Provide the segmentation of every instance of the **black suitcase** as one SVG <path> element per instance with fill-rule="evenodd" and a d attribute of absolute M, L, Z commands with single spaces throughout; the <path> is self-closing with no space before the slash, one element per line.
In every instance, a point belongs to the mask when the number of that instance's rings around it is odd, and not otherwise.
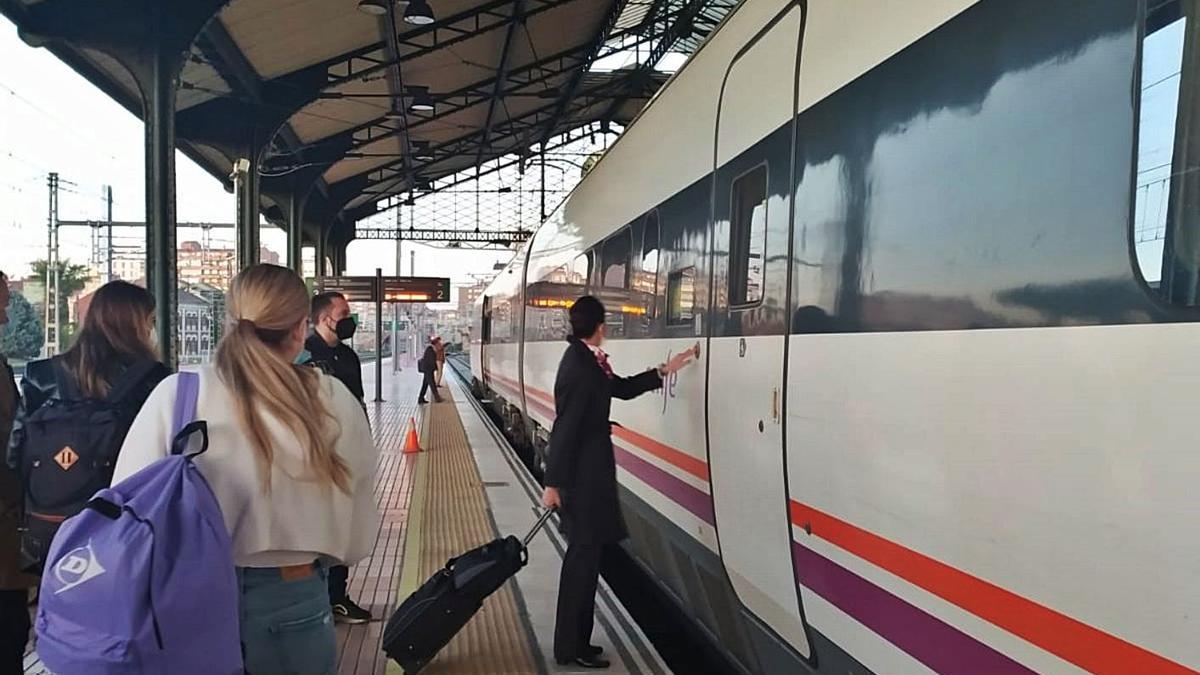
<path fill-rule="evenodd" d="M 401 604 L 388 621 L 383 636 L 383 651 L 400 665 L 407 675 L 414 675 L 437 654 L 480 608 L 484 599 L 497 590 L 528 562 L 527 545 L 553 512 L 547 509 L 522 541 L 511 535 L 496 540 L 448 560 L 446 564 Z"/>

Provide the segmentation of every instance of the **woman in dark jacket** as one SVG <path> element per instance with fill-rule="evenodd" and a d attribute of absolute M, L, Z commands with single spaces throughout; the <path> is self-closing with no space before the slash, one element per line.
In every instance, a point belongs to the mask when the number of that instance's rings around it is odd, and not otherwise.
<path fill-rule="evenodd" d="M 158 359 L 154 338 L 154 299 L 144 288 L 122 281 L 113 281 L 99 288 L 94 295 L 73 346 L 62 355 L 28 364 L 21 386 L 21 396 L 9 441 L 7 463 L 24 480 L 28 479 L 27 447 L 39 441 L 37 425 L 30 425 L 31 418 L 50 401 L 108 401 L 119 413 L 119 428 L 111 431 L 112 455 L 107 476 L 100 476 L 106 485 L 115 464 L 115 454 L 135 416 L 157 384 L 170 373 Z M 63 472 L 92 470 L 90 461 L 79 463 L 80 456 L 74 447 L 65 446 L 53 459 Z M 64 514 L 57 513 L 39 520 L 37 513 L 27 509 L 26 520 L 30 532 L 53 532 Z M 28 553 L 44 554 L 50 543 L 31 534 L 31 539 L 22 545 Z M 89 431 L 84 423 L 73 429 L 69 418 L 54 428 L 55 433 L 87 435 Z"/>
<path fill-rule="evenodd" d="M 620 511 L 609 416 L 612 398 L 627 400 L 661 387 L 663 377 L 683 368 L 696 353 L 689 349 L 665 364 L 627 379 L 614 374 L 601 347 L 605 334 L 605 309 L 598 299 L 586 295 L 575 302 L 568 312 L 573 333 L 559 366 L 554 387 L 556 418 L 551 434 L 545 479 L 544 506 L 559 509 L 569 544 L 561 571 L 554 641 L 555 661 L 590 668 L 606 668 L 609 662 L 599 658 L 600 648 L 590 644 L 600 563 L 605 547 L 627 537 Z"/>

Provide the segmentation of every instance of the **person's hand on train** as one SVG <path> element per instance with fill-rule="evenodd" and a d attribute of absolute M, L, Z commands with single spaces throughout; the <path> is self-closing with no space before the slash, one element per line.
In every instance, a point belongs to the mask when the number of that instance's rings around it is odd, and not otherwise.
<path fill-rule="evenodd" d="M 696 355 L 696 349 L 688 349 L 672 357 L 666 364 L 661 367 L 661 374 L 665 375 L 669 375 L 680 370 L 690 363 Z"/>
<path fill-rule="evenodd" d="M 549 509 L 559 509 L 561 506 L 561 497 L 557 488 L 553 487 L 545 487 L 542 498 L 542 502 L 545 507 Z"/>

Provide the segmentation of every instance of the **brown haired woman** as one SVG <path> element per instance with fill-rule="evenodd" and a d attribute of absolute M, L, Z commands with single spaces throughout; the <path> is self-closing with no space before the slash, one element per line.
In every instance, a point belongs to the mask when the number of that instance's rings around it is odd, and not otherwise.
<path fill-rule="evenodd" d="M 310 300 L 302 279 L 286 268 L 264 264 L 247 268 L 234 280 L 227 306 L 229 329 L 218 345 L 215 366 L 201 368 L 196 418 L 207 422 L 209 449 L 194 461 L 214 492 L 231 536 L 241 589 L 241 634 L 247 672 L 331 674 L 337 669 L 336 641 L 326 579 L 329 564 L 354 564 L 369 555 L 378 527 L 373 492 L 377 453 L 360 403 L 342 383 L 314 368 L 294 364 L 305 341 Z M 127 437 L 119 459 L 115 480 L 125 478 L 166 455 L 169 446 L 178 377 L 170 377 L 151 395 Z"/>
<path fill-rule="evenodd" d="M 154 388 L 170 373 L 158 360 L 153 334 L 155 300 L 147 290 L 123 281 L 113 281 L 97 289 L 72 347 L 62 355 L 28 364 L 21 388 L 22 392 L 8 446 L 8 464 L 21 477 L 26 495 L 38 495 L 38 500 L 26 500 L 26 526 L 21 545 L 25 564 L 37 570 L 61 521 L 79 511 L 96 490 L 108 487 L 120 447 L 132 421 Z"/>

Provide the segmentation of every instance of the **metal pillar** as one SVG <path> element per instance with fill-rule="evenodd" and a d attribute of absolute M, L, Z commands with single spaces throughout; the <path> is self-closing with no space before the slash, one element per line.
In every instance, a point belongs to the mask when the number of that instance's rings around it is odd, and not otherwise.
<path fill-rule="evenodd" d="M 547 218 L 546 205 L 546 167 L 545 144 L 542 145 L 540 159 L 540 184 L 539 188 L 540 196 L 540 222 L 544 222 Z"/>
<path fill-rule="evenodd" d="M 399 327 L 400 307 L 400 303 L 392 303 L 392 351 L 393 373 L 401 372 L 399 350 Z M 402 234 L 397 236 L 396 243 L 396 276 L 402 276 Z"/>
<path fill-rule="evenodd" d="M 237 248 L 239 269 L 243 269 L 259 262 L 260 244 L 259 219 L 259 179 L 257 167 L 257 151 L 251 146 L 248 152 L 249 158 L 239 159 L 235 165 L 234 176 L 235 190 L 237 202 Z"/>
<path fill-rule="evenodd" d="M 317 234 L 317 245 L 313 247 L 312 257 L 316 271 L 315 275 L 319 278 L 325 275 L 325 237 L 330 233 L 323 228 Z"/>
<path fill-rule="evenodd" d="M 298 275 L 303 275 L 302 254 L 302 222 L 303 201 L 300 195 L 294 190 L 289 193 L 288 206 L 288 264 Z"/>
<path fill-rule="evenodd" d="M 175 173 L 174 169 L 175 135 L 174 131 L 176 74 L 178 57 L 160 43 L 151 49 L 151 85 L 145 110 L 146 194 L 147 226 L 146 230 L 147 284 L 156 301 L 155 313 L 160 357 L 170 368 L 175 366 L 177 292 L 176 288 Z M 165 17 L 157 16 L 160 23 Z"/>
<path fill-rule="evenodd" d="M 382 395 L 382 367 L 383 353 L 382 349 L 383 311 L 383 292 L 382 269 L 377 267 L 375 275 L 376 279 L 375 326 L 375 394 L 374 403 L 384 402 Z"/>

